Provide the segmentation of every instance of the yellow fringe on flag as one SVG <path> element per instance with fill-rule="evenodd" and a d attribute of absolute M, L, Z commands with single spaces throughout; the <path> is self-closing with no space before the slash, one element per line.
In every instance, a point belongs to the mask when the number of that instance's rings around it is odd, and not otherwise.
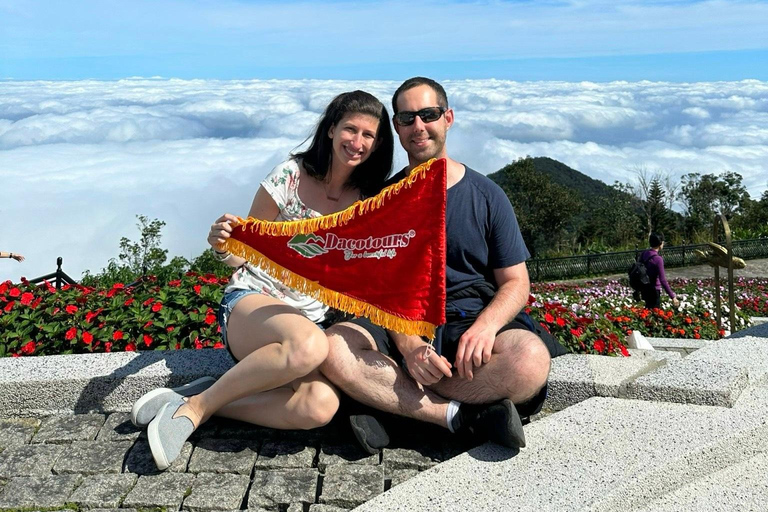
<path fill-rule="evenodd" d="M 251 218 L 245 219 L 239 218 L 241 225 L 253 232 L 258 231 L 259 235 L 284 236 L 289 236 L 312 233 L 320 229 L 328 229 L 346 224 L 355 217 L 380 208 L 385 201 L 396 195 L 404 188 L 409 188 L 418 180 L 423 178 L 431 165 L 436 159 L 432 159 L 414 168 L 408 176 L 396 183 L 382 189 L 376 196 L 356 202 L 344 210 L 335 213 L 314 218 L 281 222 L 269 221 Z"/>
<path fill-rule="evenodd" d="M 233 254 L 242 258 L 259 267 L 271 276 L 286 285 L 302 293 L 313 297 L 330 307 L 358 316 L 367 317 L 375 324 L 391 330 L 409 335 L 423 336 L 431 340 L 435 337 L 436 326 L 428 322 L 422 321 L 412 321 L 384 311 L 367 303 L 321 286 L 318 282 L 309 280 L 281 266 L 247 245 L 230 237 L 224 244 L 224 248 Z"/>

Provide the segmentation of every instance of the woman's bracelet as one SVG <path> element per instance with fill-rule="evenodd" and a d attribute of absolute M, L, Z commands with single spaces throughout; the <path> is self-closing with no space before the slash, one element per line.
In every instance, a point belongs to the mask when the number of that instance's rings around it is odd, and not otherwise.
<path fill-rule="evenodd" d="M 230 258 L 232 256 L 231 252 L 227 251 L 221 252 L 214 249 L 214 256 L 218 261 L 223 262 Z"/>

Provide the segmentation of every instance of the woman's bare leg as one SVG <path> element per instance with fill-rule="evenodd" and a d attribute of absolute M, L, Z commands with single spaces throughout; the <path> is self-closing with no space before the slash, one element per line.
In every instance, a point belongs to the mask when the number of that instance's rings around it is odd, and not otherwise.
<path fill-rule="evenodd" d="M 294 308 L 277 299 L 259 294 L 248 294 L 237 303 L 227 322 L 227 338 L 230 349 L 239 362 L 222 376 L 215 384 L 202 393 L 189 398 L 186 404 L 179 409 L 174 416 L 184 415 L 190 418 L 195 426 L 199 425 L 226 405 L 252 395 L 284 386 L 308 374 L 317 368 L 328 355 L 328 342 L 324 332 Z M 273 400 L 282 395 L 278 393 Z M 290 403 L 290 397 L 284 403 Z"/>
<path fill-rule="evenodd" d="M 339 392 L 316 370 L 308 375 L 294 381 L 289 385 L 249 396 L 228 404 L 218 410 L 215 415 L 277 429 L 310 429 L 326 425 L 333 417 L 339 406 Z"/>

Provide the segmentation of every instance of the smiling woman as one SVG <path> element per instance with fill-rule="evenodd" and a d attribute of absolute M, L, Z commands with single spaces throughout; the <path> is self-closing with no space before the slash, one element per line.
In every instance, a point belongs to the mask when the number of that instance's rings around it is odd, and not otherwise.
<path fill-rule="evenodd" d="M 218 316 L 222 340 L 237 364 L 217 381 L 211 379 L 199 380 L 182 389 L 159 388 L 148 393 L 133 404 L 132 419 L 135 424 L 148 427 L 148 437 L 153 457 L 159 469 L 166 469 L 180 453 L 185 441 L 198 426 L 215 414 L 273 428 L 292 429 L 311 429 L 328 423 L 339 407 L 339 394 L 318 369 L 330 350 L 323 329 L 330 318 L 327 306 L 273 278 L 266 270 L 222 249 L 231 236 L 237 217 L 227 212 L 211 225 L 208 240 L 219 260 L 236 269 L 224 292 Z M 313 218 L 344 210 L 363 197 L 378 193 L 391 170 L 393 142 L 387 109 L 371 94 L 358 90 L 338 95 L 332 100 L 321 117 L 308 149 L 297 153 L 274 169 L 260 185 L 247 217 L 271 221 L 290 221 Z"/>

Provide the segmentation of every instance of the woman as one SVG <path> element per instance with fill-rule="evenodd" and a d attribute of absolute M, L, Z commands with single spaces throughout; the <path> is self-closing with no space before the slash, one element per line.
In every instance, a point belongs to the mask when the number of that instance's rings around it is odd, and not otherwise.
<path fill-rule="evenodd" d="M 665 273 L 663 259 L 659 253 L 664 245 L 664 238 L 662 233 L 652 233 L 649 237 L 649 242 L 650 248 L 643 252 L 638 261 L 644 263 L 649 280 L 649 284 L 642 290 L 642 298 L 645 302 L 645 307 L 649 309 L 660 307 L 661 288 L 663 288 L 672 300 L 675 307 L 679 306 L 679 302 L 667 281 Z"/>
<path fill-rule="evenodd" d="M 322 329 L 328 308 L 314 299 L 282 285 L 259 268 L 234 255 L 219 250 L 230 234 L 235 216 L 226 213 L 212 225 L 208 239 L 220 260 L 237 269 L 226 288 L 219 312 L 223 340 L 237 364 L 219 379 L 204 378 L 174 390 L 164 388 L 150 392 L 134 404 L 132 418 L 137 425 L 149 424 L 148 435 L 154 459 L 159 469 L 166 469 L 179 454 L 184 443 L 192 432 L 214 414 L 278 429 L 310 429 L 327 424 L 339 407 L 338 391 L 319 373 L 318 367 L 328 355 L 328 341 Z M 361 90 L 339 95 L 329 104 L 319 123 L 309 148 L 277 166 L 263 181 L 252 203 L 249 216 L 264 220 L 287 221 L 317 217 L 343 210 L 362 198 L 377 193 L 383 186 L 392 166 L 393 138 L 386 108 L 373 96 Z"/>

